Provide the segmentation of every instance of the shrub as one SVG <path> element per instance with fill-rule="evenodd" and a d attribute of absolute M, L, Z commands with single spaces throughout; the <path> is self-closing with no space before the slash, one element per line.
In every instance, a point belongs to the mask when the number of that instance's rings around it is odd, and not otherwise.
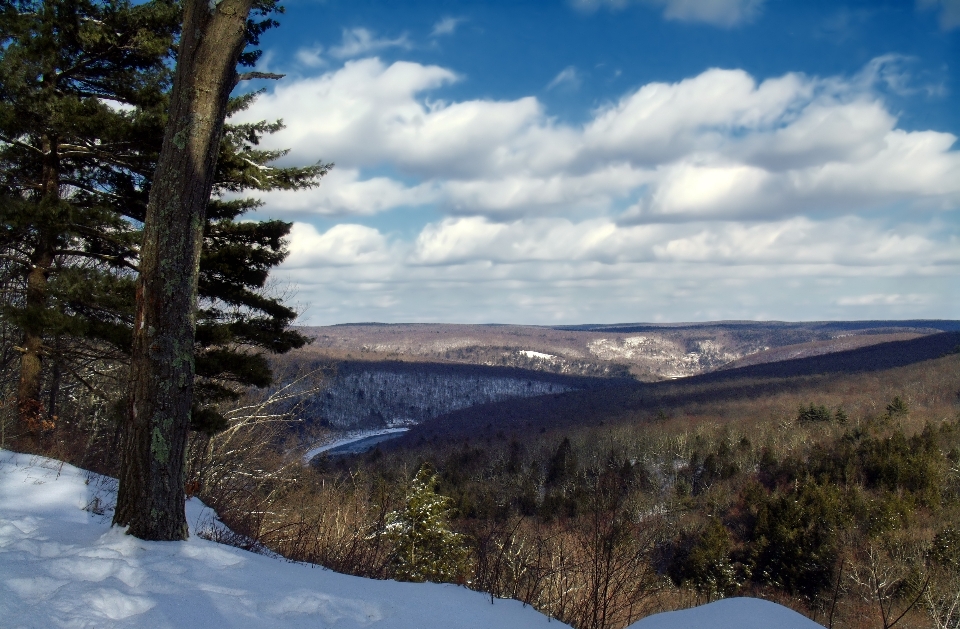
<path fill-rule="evenodd" d="M 829 422 L 833 417 L 830 411 L 824 405 L 816 406 L 812 403 L 806 407 L 800 404 L 797 420 L 799 423 L 814 422 Z"/>
<path fill-rule="evenodd" d="M 465 537 L 449 529 L 450 499 L 436 493 L 437 477 L 425 466 L 420 469 L 412 482 L 406 497 L 404 507 L 388 514 L 386 520 L 385 535 L 393 544 L 393 551 L 389 559 L 391 577 L 401 581 L 457 582 L 466 570 L 467 550 Z"/>
<path fill-rule="evenodd" d="M 737 568 L 730 556 L 732 544 L 729 533 L 719 518 L 712 518 L 699 534 L 683 536 L 677 544 L 676 552 L 668 570 L 669 575 L 677 586 L 692 586 L 697 592 L 710 598 L 721 597 L 733 594 L 741 585 Z"/>

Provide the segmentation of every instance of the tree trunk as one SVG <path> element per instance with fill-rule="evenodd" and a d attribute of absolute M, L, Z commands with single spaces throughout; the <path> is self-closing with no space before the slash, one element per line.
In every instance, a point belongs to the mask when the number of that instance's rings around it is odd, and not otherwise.
<path fill-rule="evenodd" d="M 181 540 L 188 536 L 184 507 L 185 453 L 193 398 L 195 318 L 198 270 L 206 208 L 210 195 L 229 94 L 236 82 L 236 65 L 245 43 L 246 20 L 253 0 L 187 0 L 169 116 L 144 224 L 131 369 L 131 409 L 124 426 L 121 442 L 120 489 L 113 523 L 129 526 L 128 533 L 150 540 Z"/>
<path fill-rule="evenodd" d="M 43 359 L 43 332 L 40 318 L 30 316 L 24 330 L 24 337 L 21 357 L 20 376 L 18 386 L 18 431 L 26 441 L 35 440 L 39 434 L 43 413 L 43 405 L 41 398 Z M 27 276 L 26 307 L 28 314 L 38 313 L 45 309 L 47 298 L 47 279 L 53 260 L 53 250 L 43 238 L 31 258 L 32 268 Z"/>
<path fill-rule="evenodd" d="M 44 316 L 47 307 L 48 279 L 54 261 L 56 243 L 50 232 L 47 223 L 57 213 L 60 200 L 58 139 L 45 134 L 40 144 L 44 155 L 41 177 L 41 212 L 46 215 L 48 221 L 40 221 L 38 238 L 30 259 L 30 267 L 26 279 L 24 340 L 21 352 L 21 365 L 18 386 L 18 431 L 21 442 L 29 447 L 37 444 L 43 419 L 42 387 Z"/>

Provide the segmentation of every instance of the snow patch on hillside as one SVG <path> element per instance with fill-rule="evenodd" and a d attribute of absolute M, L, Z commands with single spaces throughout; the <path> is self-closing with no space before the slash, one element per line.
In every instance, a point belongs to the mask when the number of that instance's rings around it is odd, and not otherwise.
<path fill-rule="evenodd" d="M 619 361 L 645 366 L 650 372 L 669 378 L 685 377 L 712 370 L 742 357 L 740 353 L 727 351 L 724 345 L 714 340 L 704 339 L 693 342 L 694 351 L 687 351 L 683 345 L 671 340 L 653 336 L 632 336 L 621 338 L 601 338 L 588 342 L 588 348 L 593 355 L 602 360 Z"/>
<path fill-rule="evenodd" d="M 788 608 L 765 600 L 744 597 L 724 599 L 702 606 L 679 611 L 655 614 L 630 625 L 628 629 L 823 629 L 823 626 Z"/>
<path fill-rule="evenodd" d="M 543 360 L 551 360 L 556 358 L 556 356 L 551 354 L 544 353 L 530 350 L 520 350 L 519 353 L 527 358 L 531 358 Z"/>

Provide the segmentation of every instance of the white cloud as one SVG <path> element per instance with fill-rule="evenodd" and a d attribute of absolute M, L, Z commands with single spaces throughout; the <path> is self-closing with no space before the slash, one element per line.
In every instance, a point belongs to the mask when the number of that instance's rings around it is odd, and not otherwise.
<path fill-rule="evenodd" d="M 710 69 L 695 77 L 671 84 L 650 83 L 597 111 L 593 120 L 584 128 L 583 137 L 587 151 L 653 164 L 671 160 L 694 151 L 720 149 L 737 132 L 766 132 L 792 116 L 813 98 L 816 86 L 803 76 L 792 74 L 765 81 L 758 86 L 752 77 L 742 70 Z"/>
<path fill-rule="evenodd" d="M 907 304 L 924 304 L 930 302 L 930 295 L 916 294 L 903 295 L 899 294 L 882 294 L 872 294 L 844 297 L 838 299 L 837 304 L 841 306 L 889 306 Z"/>
<path fill-rule="evenodd" d="M 663 5 L 664 9 L 664 17 L 669 20 L 675 20 L 689 22 L 702 22 L 723 27 L 730 27 L 753 20 L 759 13 L 765 0 L 650 0 L 652 4 Z"/>
<path fill-rule="evenodd" d="M 582 78 L 577 69 L 573 66 L 568 66 L 561 71 L 547 86 L 547 91 L 559 87 L 564 87 L 568 89 L 576 90 L 582 85 Z"/>
<path fill-rule="evenodd" d="M 294 223 L 289 238 L 289 256 L 283 265 L 285 269 L 312 268 L 320 266 L 348 266 L 367 265 L 387 261 L 390 256 L 390 248 L 385 237 L 375 229 L 355 224 L 339 224 L 320 234 L 312 225 L 304 223 Z"/>
<path fill-rule="evenodd" d="M 281 84 L 254 104 L 246 116 L 252 120 L 282 115 L 288 128 L 266 140 L 276 146 L 292 148 L 291 160 L 334 160 L 352 179 L 332 179 L 326 188 L 306 198 L 324 214 L 366 213 L 438 200 L 447 211 L 513 217 L 527 214 L 605 212 L 633 203 L 623 221 L 696 220 L 700 218 L 777 217 L 851 211 L 900 203 L 955 208 L 960 206 L 960 152 L 953 149 L 955 135 L 933 131 L 905 131 L 862 77 L 821 79 L 792 73 L 758 83 L 744 71 L 712 69 L 678 83 L 650 83 L 601 108 L 582 126 L 563 125 L 549 117 L 534 96 L 510 101 L 471 100 L 452 102 L 426 100 L 424 94 L 459 80 L 450 69 L 405 62 L 387 65 L 376 59 L 362 59 L 320 76 Z M 361 182 L 359 170 L 386 165 L 419 182 L 411 185 L 381 177 Z M 288 197 L 280 209 L 306 204 Z"/>
<path fill-rule="evenodd" d="M 730 27 L 753 20 L 760 12 L 765 0 L 633 0 L 572 0 L 573 5 L 583 10 L 595 10 L 601 7 L 607 7 L 613 9 L 621 9 L 630 4 L 640 3 L 662 8 L 664 19 L 688 22 L 700 22 L 722 27 Z"/>
<path fill-rule="evenodd" d="M 359 27 L 351 29 L 344 28 L 342 32 L 342 40 L 341 44 L 330 49 L 330 54 L 337 58 L 344 59 L 358 57 L 393 47 L 408 49 L 412 47 L 405 33 L 394 39 L 378 38 L 368 29 Z"/>
<path fill-rule="evenodd" d="M 536 218 L 500 223 L 479 217 L 448 218 L 426 226 L 413 241 L 391 239 L 373 228 L 341 224 L 322 233 L 308 225 L 296 224 L 292 236 L 290 260 L 281 267 L 281 277 L 299 283 L 302 296 L 316 305 L 310 321 L 317 323 L 370 319 L 361 313 L 388 307 L 376 317 L 390 321 L 429 320 L 551 322 L 757 318 L 795 319 L 851 316 L 849 308 L 856 307 L 856 317 L 914 317 L 934 310 L 957 314 L 955 282 L 960 263 L 960 241 L 955 235 L 945 239 L 936 224 L 890 229 L 880 221 L 851 217 L 818 221 L 801 218 L 759 223 L 708 222 L 622 226 L 605 219 Z"/>
<path fill-rule="evenodd" d="M 458 26 L 465 21 L 465 18 L 458 18 L 446 16 L 434 24 L 431 36 L 434 37 L 453 34 Z"/>
<path fill-rule="evenodd" d="M 442 185 L 443 199 L 448 210 L 459 213 L 481 213 L 508 217 L 519 214 L 540 214 L 552 212 L 575 213 L 579 210 L 595 210 L 609 207 L 616 199 L 625 197 L 633 190 L 652 179 L 652 174 L 648 171 L 636 169 L 624 164 L 615 164 L 603 169 L 598 169 L 583 175 L 571 174 L 557 174 L 547 177 L 508 175 L 493 179 L 462 181 L 449 181 Z"/>
<path fill-rule="evenodd" d="M 619 225 L 608 219 L 592 219 L 576 222 L 561 218 L 524 219 L 500 224 L 480 217 L 448 218 L 424 228 L 415 241 L 408 260 L 416 264 L 458 264 L 470 261 L 498 264 L 543 261 L 610 264 L 643 262 L 660 264 L 691 263 L 710 265 L 773 265 L 778 267 L 827 265 L 850 268 L 896 266 L 908 259 L 914 265 L 929 264 L 960 265 L 960 251 L 951 250 L 952 242 L 945 242 L 929 229 L 917 229 L 904 234 L 865 220 L 851 217 L 821 221 L 799 218 L 760 223 L 708 222 L 684 224 Z"/>
<path fill-rule="evenodd" d="M 323 179 L 320 186 L 306 190 L 292 191 L 280 190 L 258 195 L 273 212 L 307 214 L 319 216 L 331 216 L 370 215 L 405 206 L 419 206 L 436 201 L 440 195 L 435 185 L 427 183 L 409 187 L 389 177 L 360 178 L 360 173 L 357 169 L 334 168 Z"/>
<path fill-rule="evenodd" d="M 264 139 L 266 148 L 292 148 L 288 162 L 336 161 L 337 166 L 316 190 L 264 194 L 265 211 L 304 221 L 312 216 L 343 217 L 347 223 L 324 230 L 297 223 L 281 276 L 298 284 L 320 308 L 312 322 L 370 320 L 374 308 L 384 320 L 586 321 L 776 317 L 784 319 L 856 316 L 960 316 L 955 284 L 960 270 L 960 154 L 950 133 L 903 130 L 877 91 L 892 88 L 878 69 L 889 63 L 881 58 L 851 77 L 816 77 L 793 73 L 758 81 L 742 70 L 710 69 L 679 82 L 646 84 L 594 110 L 582 124 L 566 124 L 552 117 L 538 98 L 446 100 L 433 98 L 461 78 L 449 68 L 369 58 L 349 61 L 318 76 L 280 82 L 239 117 L 250 120 L 283 117 L 288 129 Z M 440 215 L 414 234 L 355 224 L 356 218 L 423 207 L 415 216 Z M 808 303 L 808 310 L 790 310 L 769 304 L 795 304 Z M 394 225 L 393 216 L 366 220 L 373 225 Z M 875 295 L 901 295 L 887 301 Z"/>
<path fill-rule="evenodd" d="M 295 57 L 299 63 L 307 67 L 314 68 L 326 66 L 327 62 L 322 56 L 324 48 L 319 45 L 309 48 L 301 48 L 296 51 Z"/>

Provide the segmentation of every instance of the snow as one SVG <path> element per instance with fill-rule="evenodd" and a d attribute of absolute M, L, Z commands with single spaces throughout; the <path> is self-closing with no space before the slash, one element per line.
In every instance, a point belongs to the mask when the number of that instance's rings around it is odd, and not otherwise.
<path fill-rule="evenodd" d="M 340 437 L 316 446 L 307 451 L 302 460 L 307 463 L 317 455 L 324 452 L 371 437 L 399 433 L 408 431 L 410 427 L 402 427 L 400 428 L 387 428 L 383 429 L 351 431 Z"/>
<path fill-rule="evenodd" d="M 683 610 L 652 615 L 631 625 L 627 629 L 823 629 L 823 626 L 788 608 L 768 601 L 754 598 L 741 597 L 724 599 L 705 605 Z"/>
<path fill-rule="evenodd" d="M 529 350 L 520 350 L 519 353 L 529 358 L 534 358 L 544 360 L 550 360 L 556 358 L 555 355 Z"/>
<path fill-rule="evenodd" d="M 149 542 L 125 535 L 122 529 L 109 526 L 116 482 L 52 460 L 0 450 L 0 625 L 9 629 L 62 627 L 72 629 L 99 628 L 300 628 L 304 627 L 417 629 L 565 627 L 519 602 L 497 599 L 493 605 L 489 596 L 454 585 L 404 583 L 364 579 L 225 546 L 195 536 L 197 530 L 215 521 L 215 514 L 195 498 L 187 502 L 187 514 L 192 536 L 185 542 Z"/>
<path fill-rule="evenodd" d="M 109 526 L 116 493 L 116 481 L 49 459 L 0 450 L 0 625 L 13 629 L 61 627 L 71 629 L 102 628 L 303 628 L 482 629 L 561 628 L 567 626 L 515 601 L 496 599 L 455 585 L 368 580 L 223 545 L 197 537 L 197 531 L 219 525 L 214 512 L 194 498 L 185 507 L 192 537 L 182 542 L 148 542 L 126 535 L 123 529 Z M 632 625 L 630 629 L 819 629 L 817 624 L 784 607 L 760 599 L 727 599 L 699 608 L 651 616 Z"/>

